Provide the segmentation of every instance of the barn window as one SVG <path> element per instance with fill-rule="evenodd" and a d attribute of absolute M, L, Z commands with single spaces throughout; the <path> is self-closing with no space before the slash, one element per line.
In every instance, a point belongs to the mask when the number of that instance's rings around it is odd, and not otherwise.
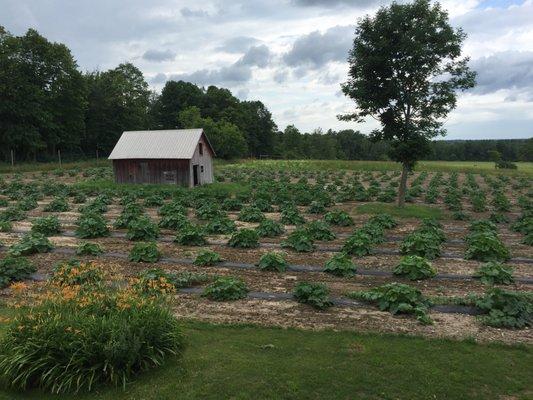
<path fill-rule="evenodd" d="M 201 143 L 199 143 L 199 154 L 202 155 L 203 155 L 203 144 Z"/>
<path fill-rule="evenodd" d="M 202 164 L 201 169 L 201 173 L 205 172 L 204 171 L 204 167 Z"/>
<path fill-rule="evenodd" d="M 166 183 L 176 183 L 177 181 L 177 175 L 176 171 L 163 171 L 163 182 Z"/>

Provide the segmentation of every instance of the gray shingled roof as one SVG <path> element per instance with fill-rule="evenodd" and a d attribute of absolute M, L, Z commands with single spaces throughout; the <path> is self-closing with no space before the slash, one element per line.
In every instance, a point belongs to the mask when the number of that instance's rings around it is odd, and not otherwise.
<path fill-rule="evenodd" d="M 191 159 L 202 134 L 203 129 L 181 129 L 179 130 L 163 130 L 141 131 L 127 131 L 123 132 L 110 155 L 109 159 L 180 159 Z"/>

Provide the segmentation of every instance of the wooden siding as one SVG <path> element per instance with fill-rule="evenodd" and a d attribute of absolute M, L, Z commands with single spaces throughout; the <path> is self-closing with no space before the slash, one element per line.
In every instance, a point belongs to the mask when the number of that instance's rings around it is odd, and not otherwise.
<path fill-rule="evenodd" d="M 123 160 L 113 160 L 113 168 L 116 183 L 160 184 L 164 183 L 175 184 L 186 187 L 190 186 L 190 161 L 178 159 L 125 159 Z"/>
<path fill-rule="evenodd" d="M 193 183 L 193 166 L 198 165 L 199 184 L 212 183 L 214 179 L 213 176 L 213 164 L 212 162 L 213 154 L 209 145 L 206 140 L 205 135 L 204 137 L 203 133 L 196 147 L 190 163 L 190 175 L 189 182 Z M 201 156 L 199 153 L 199 145 L 202 144 L 203 148 L 203 153 Z"/>

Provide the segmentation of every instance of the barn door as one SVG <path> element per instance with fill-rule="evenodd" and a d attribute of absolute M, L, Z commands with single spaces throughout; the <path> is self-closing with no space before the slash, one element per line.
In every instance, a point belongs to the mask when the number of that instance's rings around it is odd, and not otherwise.
<path fill-rule="evenodd" d="M 193 165 L 193 185 L 196 186 L 199 184 L 199 178 L 198 169 L 198 165 Z"/>
<path fill-rule="evenodd" d="M 140 183 L 149 183 L 149 176 L 148 163 L 146 162 L 141 162 L 139 163 L 140 173 Z"/>

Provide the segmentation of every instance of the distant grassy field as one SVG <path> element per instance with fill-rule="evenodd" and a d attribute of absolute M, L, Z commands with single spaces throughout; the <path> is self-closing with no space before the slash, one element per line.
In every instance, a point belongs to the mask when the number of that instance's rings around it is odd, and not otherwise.
<path fill-rule="evenodd" d="M 395 205 L 397 204 L 374 202 L 357 206 L 355 210 L 358 214 L 374 214 L 387 213 L 395 217 L 404 218 L 430 218 L 441 219 L 445 216 L 445 212 L 441 208 L 415 204 L 406 204 L 402 209 Z"/>

